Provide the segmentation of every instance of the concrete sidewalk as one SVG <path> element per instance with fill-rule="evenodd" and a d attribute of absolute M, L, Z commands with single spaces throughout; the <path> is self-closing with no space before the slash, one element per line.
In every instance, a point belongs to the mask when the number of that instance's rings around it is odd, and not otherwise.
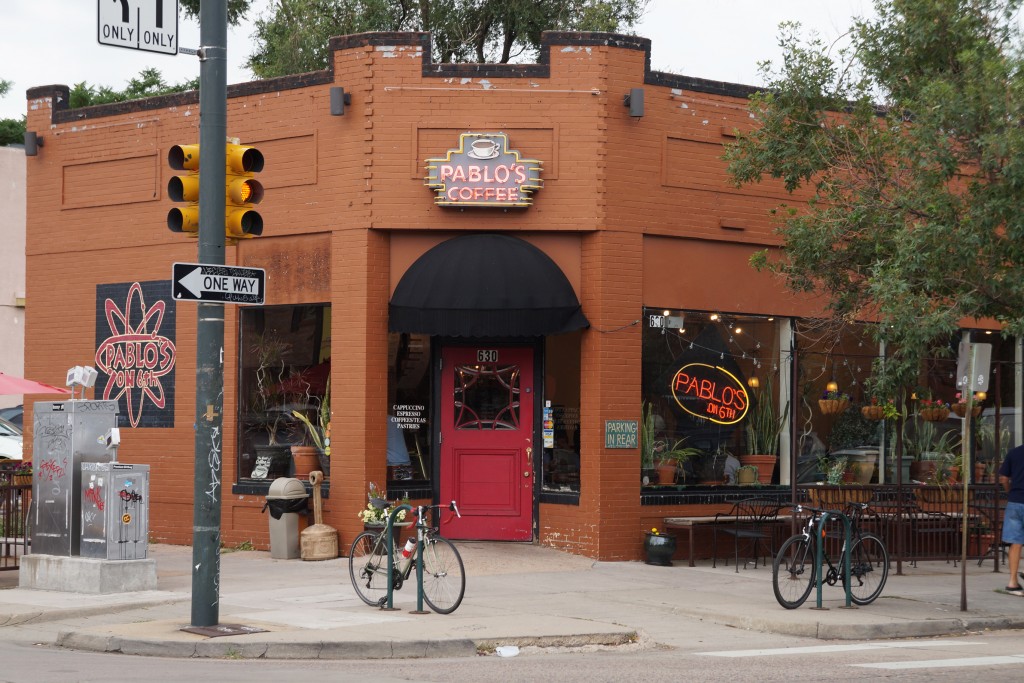
<path fill-rule="evenodd" d="M 394 594 L 395 611 L 383 611 L 363 604 L 351 589 L 346 558 L 316 562 L 271 559 L 266 551 L 225 552 L 222 556 L 219 625 L 241 625 L 263 631 L 212 637 L 181 631 L 191 623 L 191 547 L 150 545 L 150 556 L 157 561 L 159 590 L 111 595 L 95 595 L 14 588 L 0 591 L 0 623 L 6 638 L 54 643 L 66 648 L 178 657 L 309 659 L 469 656 L 502 645 L 570 646 L 591 644 L 618 645 L 634 642 L 673 644 L 683 619 L 767 632 L 825 639 L 863 639 L 945 635 L 992 629 L 1024 629 L 1024 598 L 996 592 L 1007 583 L 1007 573 L 968 562 L 968 611 L 960 612 L 960 568 L 943 562 L 922 563 L 897 577 L 894 564 L 883 594 L 873 605 L 846 610 L 840 588 L 824 587 L 824 611 L 815 610 L 815 592 L 799 610 L 783 610 L 773 596 L 770 567 L 748 568 L 697 566 L 656 567 L 636 562 L 600 562 L 529 544 L 459 542 L 467 572 L 467 595 L 453 615 L 417 615 L 414 584 Z"/>

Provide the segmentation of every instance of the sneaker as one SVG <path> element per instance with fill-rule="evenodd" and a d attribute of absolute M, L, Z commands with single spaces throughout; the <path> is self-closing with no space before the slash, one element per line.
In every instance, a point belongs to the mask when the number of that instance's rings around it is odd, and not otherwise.
<path fill-rule="evenodd" d="M 1003 590 L 1007 593 L 1014 595 L 1024 596 L 1024 587 L 1016 586 L 1018 587 L 1012 587 L 1008 586 Z"/>

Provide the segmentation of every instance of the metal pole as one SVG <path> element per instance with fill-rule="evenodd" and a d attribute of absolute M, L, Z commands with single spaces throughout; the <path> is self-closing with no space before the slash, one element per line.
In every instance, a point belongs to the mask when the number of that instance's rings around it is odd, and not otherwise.
<path fill-rule="evenodd" d="M 393 596 L 394 586 L 393 584 L 395 564 L 394 552 L 395 548 L 393 529 L 398 514 L 403 511 L 412 511 L 411 505 L 406 504 L 402 504 L 393 509 L 388 517 L 386 531 L 386 539 L 388 555 L 388 560 L 387 593 L 385 606 L 380 607 L 383 610 L 396 610 L 393 606 Z"/>
<path fill-rule="evenodd" d="M 969 380 L 962 390 L 966 393 L 966 410 L 962 425 L 962 452 L 960 473 L 963 483 L 963 495 L 961 541 L 961 588 L 960 611 L 967 611 L 967 587 L 966 574 L 969 510 L 968 500 L 970 475 L 972 471 L 972 466 L 970 454 L 970 434 L 973 417 L 975 374 L 976 366 L 976 345 L 972 343 L 970 349 Z"/>
<path fill-rule="evenodd" d="M 221 533 L 221 463 L 222 441 L 224 314 L 223 304 L 199 302 L 197 316 L 196 396 L 192 587 L 192 626 L 218 625 Z M 225 248 L 224 213 L 225 209 L 226 75 L 227 0 L 203 0 L 200 6 L 200 136 L 200 175 L 198 259 L 202 264 L 223 265 Z"/>

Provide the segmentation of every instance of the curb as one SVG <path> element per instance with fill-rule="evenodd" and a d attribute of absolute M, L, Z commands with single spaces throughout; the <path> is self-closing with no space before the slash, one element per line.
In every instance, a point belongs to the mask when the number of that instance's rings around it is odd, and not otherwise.
<path fill-rule="evenodd" d="M 95 616 L 112 614 L 175 604 L 184 601 L 180 599 L 160 599 L 162 600 L 142 601 L 130 603 L 62 609 L 53 609 L 27 608 L 35 611 L 0 613 L 0 628 L 17 626 L 29 623 L 42 623 L 67 619 L 86 618 Z"/>
<path fill-rule="evenodd" d="M 195 642 L 140 639 L 68 631 L 59 633 L 54 645 L 66 649 L 143 656 L 178 658 L 311 660 L 447 658 L 477 656 L 479 646 L 470 639 L 394 641 L 354 641 L 278 642 L 260 641 L 232 642 L 219 638 Z"/>

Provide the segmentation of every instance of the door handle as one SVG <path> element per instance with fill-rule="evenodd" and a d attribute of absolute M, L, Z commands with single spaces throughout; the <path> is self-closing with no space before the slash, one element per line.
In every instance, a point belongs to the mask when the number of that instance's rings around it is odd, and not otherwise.
<path fill-rule="evenodd" d="M 524 478 L 528 478 L 531 476 L 531 472 L 529 470 L 525 470 L 523 474 Z"/>

